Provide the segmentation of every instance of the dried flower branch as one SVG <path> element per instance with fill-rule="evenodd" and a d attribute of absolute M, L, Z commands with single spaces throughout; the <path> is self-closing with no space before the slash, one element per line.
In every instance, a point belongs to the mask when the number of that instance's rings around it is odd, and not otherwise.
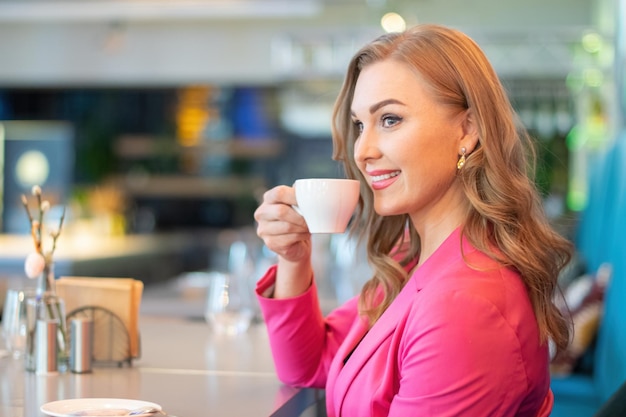
<path fill-rule="evenodd" d="M 50 256 L 56 250 L 56 246 L 57 240 L 61 233 L 61 231 L 64 221 L 66 210 L 64 206 L 63 209 L 61 217 L 60 217 L 58 229 L 55 230 L 57 231 L 52 231 L 51 230 L 50 235 L 52 238 L 52 245 L 50 253 Z"/>
<path fill-rule="evenodd" d="M 30 224 L 30 230 L 33 240 L 36 252 L 30 255 L 26 258 L 25 271 L 29 278 L 35 278 L 43 272 L 45 268 L 51 264 L 53 255 L 56 249 L 57 241 L 61 233 L 66 213 L 66 209 L 64 206 L 59 222 L 58 228 L 50 232 L 52 242 L 50 250 L 45 253 L 43 245 L 43 232 L 44 214 L 50 210 L 50 203 L 46 200 L 42 200 L 42 189 L 38 186 L 32 187 L 32 195 L 35 196 L 37 205 L 37 213 L 34 217 L 29 207 L 28 200 L 25 195 L 21 195 L 21 202 L 27 214 Z"/>

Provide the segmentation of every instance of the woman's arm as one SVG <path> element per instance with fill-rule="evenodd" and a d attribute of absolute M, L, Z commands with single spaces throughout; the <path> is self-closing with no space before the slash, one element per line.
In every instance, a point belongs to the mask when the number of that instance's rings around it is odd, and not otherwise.
<path fill-rule="evenodd" d="M 357 298 L 349 301 L 329 314 L 327 317 L 323 317 L 319 304 L 316 285 L 314 281 L 305 292 L 295 297 L 278 299 L 263 297 L 274 286 L 277 267 L 273 266 L 257 284 L 257 295 L 270 337 L 270 343 L 278 376 L 280 380 L 289 385 L 324 388 L 330 364 L 345 337 L 357 316 Z"/>

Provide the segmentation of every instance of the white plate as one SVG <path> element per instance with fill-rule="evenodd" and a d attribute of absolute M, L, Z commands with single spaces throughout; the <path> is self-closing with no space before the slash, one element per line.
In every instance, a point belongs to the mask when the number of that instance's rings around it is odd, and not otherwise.
<path fill-rule="evenodd" d="M 124 410 L 128 411 L 134 409 L 145 406 L 150 406 L 161 409 L 160 405 L 150 402 L 128 399 L 98 398 L 84 398 L 80 399 L 75 399 L 61 400 L 47 403 L 41 406 L 40 410 L 46 415 L 56 417 L 64 417 L 77 415 L 89 417 L 102 416 L 119 416 L 114 411 Z"/>

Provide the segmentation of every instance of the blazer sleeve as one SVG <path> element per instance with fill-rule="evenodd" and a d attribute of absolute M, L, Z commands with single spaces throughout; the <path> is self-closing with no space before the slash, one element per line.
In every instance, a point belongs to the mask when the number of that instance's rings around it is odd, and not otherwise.
<path fill-rule="evenodd" d="M 256 294 L 268 331 L 272 353 L 278 377 L 284 383 L 295 386 L 325 388 L 330 363 L 357 316 L 357 298 L 350 300 L 330 313 L 327 317 L 323 317 L 319 304 L 315 279 L 309 289 L 299 296 L 286 299 L 272 299 L 264 296 L 275 283 L 276 268 L 274 264 L 257 283 Z"/>

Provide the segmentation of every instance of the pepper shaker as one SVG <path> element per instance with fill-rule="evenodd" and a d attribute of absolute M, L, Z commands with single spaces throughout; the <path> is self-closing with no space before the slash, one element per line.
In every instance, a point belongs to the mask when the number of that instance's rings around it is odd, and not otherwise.
<path fill-rule="evenodd" d="M 38 374 L 49 374 L 58 372 L 57 363 L 57 344 L 58 320 L 37 320 L 35 328 L 35 372 Z"/>

